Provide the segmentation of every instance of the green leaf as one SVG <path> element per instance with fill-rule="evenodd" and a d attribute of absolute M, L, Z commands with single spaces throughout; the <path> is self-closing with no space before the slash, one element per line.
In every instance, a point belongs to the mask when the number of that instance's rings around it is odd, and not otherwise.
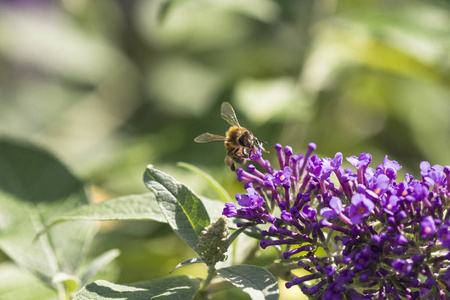
<path fill-rule="evenodd" d="M 210 218 L 211 222 L 216 220 L 223 215 L 222 214 L 222 213 L 225 206 L 224 203 L 218 200 L 214 200 L 210 199 L 200 196 L 200 198 Z"/>
<path fill-rule="evenodd" d="M 215 191 L 219 197 L 223 202 L 232 202 L 232 199 L 226 190 L 215 179 L 208 174 L 202 170 L 190 164 L 182 162 L 178 162 L 177 165 L 181 167 L 185 168 L 200 176 L 207 181 L 210 185 Z"/>
<path fill-rule="evenodd" d="M 107 265 L 117 257 L 119 256 L 120 252 L 120 251 L 116 249 L 112 249 L 104 253 L 95 259 L 84 272 L 83 276 L 81 278 L 81 283 L 82 285 L 86 285 L 95 275 Z"/>
<path fill-rule="evenodd" d="M 163 24 L 167 14 L 169 13 L 170 8 L 173 4 L 173 0 L 162 0 L 158 2 L 158 7 L 156 15 L 157 22 L 160 24 Z"/>
<path fill-rule="evenodd" d="M 160 222 L 167 222 L 163 214 L 160 209 L 153 193 L 147 193 L 145 194 L 125 196 L 107 200 L 97 203 L 81 206 L 63 215 L 59 215 L 50 221 L 46 226 L 51 226 L 56 223 L 65 221 L 78 220 L 152 220 Z"/>
<path fill-rule="evenodd" d="M 204 263 L 203 259 L 202 259 L 198 257 L 193 257 L 195 258 L 188 259 L 180 263 L 176 266 L 175 267 L 170 273 L 172 273 L 177 269 L 180 267 L 189 265 L 197 263 Z"/>
<path fill-rule="evenodd" d="M 185 276 L 173 276 L 134 284 L 120 285 L 108 282 L 103 280 L 99 280 L 89 284 L 82 289 L 75 295 L 74 300 L 89 300 L 93 299 L 100 300 L 115 300 L 119 299 L 136 300 L 146 300 L 150 299 L 167 300 L 193 299 L 200 285 L 201 280 L 192 278 Z"/>
<path fill-rule="evenodd" d="M 60 272 L 62 273 L 57 273 L 53 278 L 53 283 L 57 284 L 59 283 L 64 284 L 66 292 L 66 294 L 70 294 L 74 293 L 80 288 L 81 282 L 79 278 L 73 275 L 68 274 L 64 273 Z"/>
<path fill-rule="evenodd" d="M 231 245 L 233 242 L 239 235 L 240 234 L 246 230 L 246 229 L 247 228 L 243 227 L 235 231 L 230 235 L 228 239 L 229 239 L 229 244 Z"/>
<path fill-rule="evenodd" d="M 177 235 L 178 235 L 193 249 L 198 252 L 196 248 L 198 241 L 198 236 L 204 228 L 210 224 L 210 220 L 207 211 L 197 195 L 186 186 L 176 181 L 174 178 L 163 172 L 155 169 L 149 165 L 144 174 L 144 182 L 149 190 L 151 190 L 155 195 L 159 205 L 169 224 Z"/>
<path fill-rule="evenodd" d="M 1 280 L 0 289 L 0 299 L 5 300 L 53 300 L 58 299 L 58 295 L 56 291 L 47 286 L 25 269 L 19 267 L 11 261 L 8 261 L 0 264 L 0 276 Z"/>
<path fill-rule="evenodd" d="M 279 290 L 277 281 L 269 271 L 262 267 L 249 265 L 237 265 L 219 269 L 216 272 L 222 277 L 237 287 L 241 289 L 246 293 L 250 295 L 251 299 L 256 300 L 260 300 L 264 299 L 271 300 L 277 300 L 279 297 Z"/>
<path fill-rule="evenodd" d="M 42 231 L 47 221 L 78 207 L 88 203 L 82 182 L 72 175 L 68 169 L 52 155 L 31 145 L 9 140 L 0 139 L 0 247 L 14 262 L 28 270 L 50 286 L 56 287 L 59 291 L 63 290 L 62 284 L 54 283 L 53 278 L 59 273 L 75 274 L 85 257 L 86 252 L 96 231 L 95 223 L 85 221 L 62 224 L 52 228 L 34 240 L 38 232 Z"/>

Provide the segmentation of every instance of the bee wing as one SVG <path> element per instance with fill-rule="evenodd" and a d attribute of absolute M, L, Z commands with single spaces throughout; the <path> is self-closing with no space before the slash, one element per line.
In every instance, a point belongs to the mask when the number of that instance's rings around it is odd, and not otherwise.
<path fill-rule="evenodd" d="M 223 119 L 227 121 L 230 125 L 235 126 L 241 127 L 239 123 L 234 110 L 230 103 L 226 102 L 224 102 L 221 107 L 221 115 Z"/>
<path fill-rule="evenodd" d="M 225 141 L 227 137 L 223 136 L 209 133 L 203 133 L 195 138 L 194 141 L 198 143 L 207 143 L 214 142 Z"/>

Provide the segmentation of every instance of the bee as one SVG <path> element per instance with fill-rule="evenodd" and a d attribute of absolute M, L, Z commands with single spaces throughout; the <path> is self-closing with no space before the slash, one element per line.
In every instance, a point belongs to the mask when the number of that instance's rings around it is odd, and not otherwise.
<path fill-rule="evenodd" d="M 255 154 L 257 148 L 267 152 L 262 146 L 262 141 L 258 140 L 248 129 L 240 126 L 234 110 L 230 103 L 224 102 L 221 107 L 221 115 L 224 120 L 228 122 L 231 126 L 224 136 L 213 134 L 207 132 L 200 135 L 193 140 L 198 143 L 223 142 L 227 151 L 227 155 L 225 158 L 225 164 L 230 167 L 232 171 L 236 170 L 234 162 L 241 164 L 245 164 L 245 159 L 249 158 L 252 150 Z"/>

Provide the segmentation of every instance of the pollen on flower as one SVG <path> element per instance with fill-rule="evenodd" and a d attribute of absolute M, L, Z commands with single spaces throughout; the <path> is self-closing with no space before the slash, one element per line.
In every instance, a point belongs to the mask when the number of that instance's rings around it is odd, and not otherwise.
<path fill-rule="evenodd" d="M 374 189 L 374 191 L 376 194 L 380 194 L 381 190 L 379 188 L 375 188 L 377 189 Z"/>

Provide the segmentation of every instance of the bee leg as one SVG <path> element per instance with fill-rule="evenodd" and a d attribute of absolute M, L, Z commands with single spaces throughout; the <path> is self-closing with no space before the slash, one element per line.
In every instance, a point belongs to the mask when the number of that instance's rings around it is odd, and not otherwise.
<path fill-rule="evenodd" d="M 244 153 L 244 149 L 240 148 L 237 148 L 234 152 L 234 157 L 237 157 L 242 158 L 247 157 L 245 151 Z"/>
<path fill-rule="evenodd" d="M 231 157 L 242 157 L 242 155 L 237 152 L 241 149 L 237 148 L 235 148 L 231 149 L 229 152 L 228 150 L 228 155 Z"/>
<path fill-rule="evenodd" d="M 234 159 L 236 160 L 235 161 L 238 163 L 243 165 L 244 163 L 245 165 L 245 159 L 242 157 L 238 157 Z"/>
<path fill-rule="evenodd" d="M 239 149 L 241 150 L 240 153 L 241 154 L 236 154 L 236 157 L 238 157 L 242 158 L 242 161 L 244 161 L 244 158 L 248 158 L 246 159 L 250 158 L 250 152 L 246 151 L 248 149 Z"/>
<path fill-rule="evenodd" d="M 236 170 L 235 165 L 231 157 L 227 155 L 225 158 L 225 160 L 224 160 L 226 165 L 230 167 L 232 171 L 235 171 Z"/>
<path fill-rule="evenodd" d="M 246 150 L 245 148 L 242 152 L 244 158 L 245 157 L 246 158 L 250 158 L 250 151 L 244 151 Z"/>

